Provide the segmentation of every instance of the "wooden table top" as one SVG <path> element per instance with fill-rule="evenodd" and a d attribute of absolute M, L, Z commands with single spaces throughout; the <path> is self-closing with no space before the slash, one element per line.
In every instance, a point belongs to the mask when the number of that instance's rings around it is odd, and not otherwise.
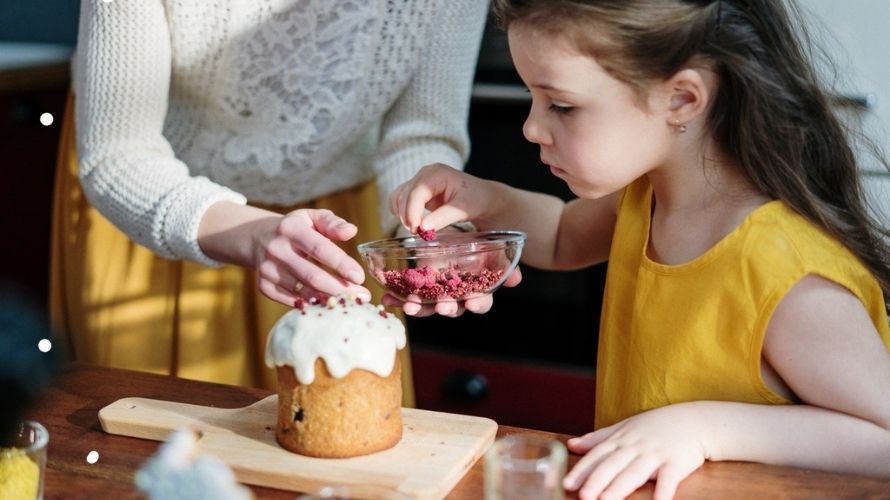
<path fill-rule="evenodd" d="M 73 364 L 65 367 L 53 386 L 29 416 L 46 426 L 50 434 L 44 498 L 112 498 L 116 499 L 143 498 L 135 488 L 132 476 L 145 460 L 158 449 L 158 442 L 103 433 L 97 417 L 98 410 L 120 398 L 132 396 L 210 406 L 236 408 L 248 405 L 271 394 L 265 390 L 201 382 L 138 372 Z M 890 481 L 749 463 L 723 462 L 706 464 L 681 484 L 677 495 L 678 499 L 774 498 L 793 499 L 831 498 L 840 499 L 890 498 Z M 483 466 L 480 459 L 449 494 L 448 499 L 478 499 L 483 497 Z M 251 486 L 256 498 L 294 500 L 296 493 Z M 498 437 L 518 433 L 530 433 L 553 437 L 564 441 L 570 436 L 512 427 L 500 426 Z M 652 486 L 651 482 L 632 495 L 634 499 L 651 498 Z M 92 451 L 98 452 L 100 458 L 93 464 L 87 463 L 87 455 Z M 579 459 L 579 455 L 570 455 L 569 468 Z"/>

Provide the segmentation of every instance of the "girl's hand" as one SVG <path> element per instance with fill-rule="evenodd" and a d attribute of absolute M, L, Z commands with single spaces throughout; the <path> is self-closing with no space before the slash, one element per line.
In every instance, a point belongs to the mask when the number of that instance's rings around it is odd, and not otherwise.
<path fill-rule="evenodd" d="M 477 222 L 491 207 L 496 198 L 489 190 L 490 182 L 462 172 L 443 164 L 432 164 L 424 167 L 411 179 L 396 188 L 389 196 L 390 209 L 400 219 L 403 226 L 413 233 L 423 230 L 439 230 L 457 222 Z M 460 301 L 446 300 L 431 304 L 421 304 L 419 300 L 402 301 L 393 295 L 388 294 L 383 297 L 383 305 L 399 307 L 408 315 L 420 317 L 436 314 L 451 317 L 457 317 L 468 311 L 480 314 L 488 312 L 494 303 L 491 294 Z M 503 286 L 516 286 L 521 280 L 521 271 L 517 267 L 506 280 Z M 431 212 L 424 216 L 426 209 Z"/>
<path fill-rule="evenodd" d="M 655 500 L 667 500 L 673 497 L 680 482 L 702 465 L 708 455 L 705 444 L 707 425 L 697 416 L 694 405 L 677 404 L 656 409 L 634 416 L 616 424 L 568 441 L 568 447 L 574 453 L 587 453 L 565 477 L 563 484 L 566 489 L 574 491 L 580 488 L 579 497 L 583 499 L 607 498 L 612 499 L 624 498 L 651 479 L 656 480 L 654 496 Z"/>
<path fill-rule="evenodd" d="M 468 311 L 478 314 L 483 314 L 489 311 L 493 304 L 493 296 L 489 294 L 460 301 L 451 300 L 438 302 L 434 304 L 421 304 L 419 299 L 403 301 L 388 292 L 382 299 L 383 304 L 387 306 L 401 307 L 405 314 L 416 317 L 423 317 L 435 314 L 450 317 L 457 317 Z M 504 282 L 503 286 L 510 287 L 518 285 L 522 278 L 520 268 L 517 266 Z"/>
<path fill-rule="evenodd" d="M 260 291 L 269 298 L 293 307 L 297 297 L 308 298 L 324 295 L 354 295 L 370 301 L 371 293 L 361 285 L 365 278 L 363 268 L 331 240 L 344 241 L 351 239 L 357 232 L 356 226 L 337 216 L 329 210 L 301 209 L 269 220 L 265 228 L 255 234 L 254 261 Z"/>
<path fill-rule="evenodd" d="M 490 206 L 495 198 L 487 192 L 488 181 L 467 174 L 443 164 L 432 164 L 424 167 L 411 179 L 394 189 L 389 197 L 390 210 L 399 218 L 402 224 L 414 234 L 421 230 L 438 230 L 454 223 L 466 221 L 475 222 Z M 431 210 L 425 217 L 424 210 Z"/>

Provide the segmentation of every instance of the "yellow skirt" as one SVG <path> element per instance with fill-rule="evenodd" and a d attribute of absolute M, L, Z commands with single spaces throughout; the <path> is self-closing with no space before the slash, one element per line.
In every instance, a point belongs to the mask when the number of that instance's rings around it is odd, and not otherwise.
<path fill-rule="evenodd" d="M 255 272 L 231 264 L 215 270 L 189 261 L 164 260 L 131 240 L 101 215 L 85 198 L 78 181 L 75 133 L 73 121 L 73 98 L 68 101 L 61 137 L 54 195 L 51 259 L 50 312 L 59 340 L 67 350 L 68 358 L 86 363 L 172 375 L 190 379 L 275 389 L 275 372 L 264 364 L 266 337 L 272 326 L 289 308 L 265 297 L 257 289 Z M 377 215 L 378 198 L 374 181 L 294 207 L 281 208 L 282 213 L 298 208 L 327 208 L 358 226 L 358 236 L 340 246 L 359 261 L 355 243 L 380 238 L 382 233 Z M 415 405 L 408 348 L 401 352 L 404 406 Z M 367 284 L 377 304 L 381 300 L 382 289 L 369 278 Z"/>

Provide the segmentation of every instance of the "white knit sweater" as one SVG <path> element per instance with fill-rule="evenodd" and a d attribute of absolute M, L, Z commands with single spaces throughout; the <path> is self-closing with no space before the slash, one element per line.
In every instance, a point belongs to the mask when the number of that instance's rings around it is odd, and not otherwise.
<path fill-rule="evenodd" d="M 375 177 L 382 197 L 424 165 L 438 161 L 461 169 L 469 153 L 466 123 L 472 81 L 488 0 L 83 0 L 74 75 L 79 174 L 87 198 L 125 234 L 163 257 L 189 259 L 216 266 L 197 245 L 197 227 L 208 206 L 222 200 L 288 206 L 357 185 Z M 394 230 L 396 223 L 383 202 L 381 210 L 385 231 Z"/>

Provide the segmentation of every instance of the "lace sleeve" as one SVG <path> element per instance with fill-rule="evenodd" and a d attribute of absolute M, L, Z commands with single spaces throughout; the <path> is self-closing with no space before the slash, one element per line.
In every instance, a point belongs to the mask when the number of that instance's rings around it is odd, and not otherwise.
<path fill-rule="evenodd" d="M 169 142 L 161 135 L 168 103 L 172 59 L 170 37 L 163 3 L 159 0 L 117 1 L 82 0 L 75 74 L 77 145 L 80 159 L 79 176 L 86 196 L 100 212 L 133 240 L 166 258 L 184 258 L 210 265 L 219 265 L 203 253 L 197 242 L 197 228 L 204 211 L 214 202 L 224 200 L 246 203 L 244 196 L 201 177 L 192 177 L 186 165 L 175 158 Z"/>
<path fill-rule="evenodd" d="M 374 162 L 379 192 L 382 199 L 380 210 L 381 221 L 385 234 L 393 234 L 399 223 L 389 212 L 385 197 L 401 183 L 411 178 L 424 165 L 440 162 L 461 170 L 469 154 L 469 140 L 466 127 L 473 77 L 488 6 L 487 0 L 443 0 L 438 2 L 437 13 L 431 24 L 431 32 L 410 84 L 384 118 L 381 144 Z"/>

